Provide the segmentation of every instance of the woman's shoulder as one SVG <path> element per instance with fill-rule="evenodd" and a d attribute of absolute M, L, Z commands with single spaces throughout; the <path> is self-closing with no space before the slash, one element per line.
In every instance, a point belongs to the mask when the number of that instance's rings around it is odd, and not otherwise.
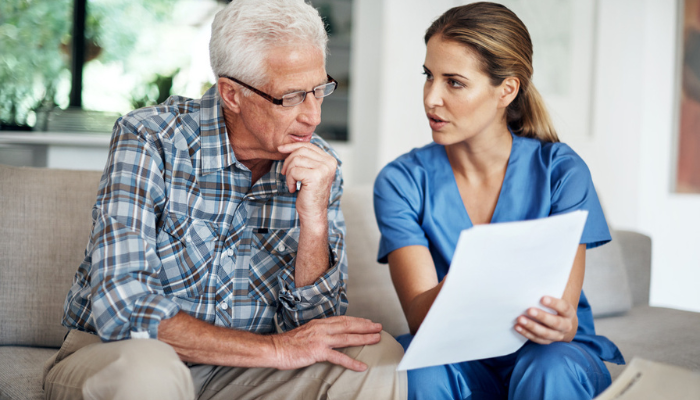
<path fill-rule="evenodd" d="M 436 165 L 436 160 L 445 156 L 444 146 L 432 142 L 420 148 L 415 148 L 408 152 L 398 157 L 384 166 L 380 174 L 381 175 L 400 173 L 413 176 L 429 173 Z"/>
<path fill-rule="evenodd" d="M 568 144 L 561 142 L 544 142 L 534 138 L 526 138 L 520 137 L 521 145 L 525 151 L 532 157 L 537 158 L 541 165 L 549 171 L 553 173 L 562 172 L 570 170 L 582 170 L 588 172 L 588 168 L 585 162 L 580 155 L 575 152 Z"/>
<path fill-rule="evenodd" d="M 414 149 L 400 156 L 383 167 L 375 179 L 374 186 L 375 196 L 391 193 L 399 193 L 404 197 L 409 196 L 415 200 L 415 205 L 420 204 L 425 193 L 429 191 L 430 181 L 434 179 L 435 175 L 440 173 L 439 169 L 443 164 L 439 157 L 447 157 L 443 146 L 435 143 L 431 143 L 422 147 Z"/>

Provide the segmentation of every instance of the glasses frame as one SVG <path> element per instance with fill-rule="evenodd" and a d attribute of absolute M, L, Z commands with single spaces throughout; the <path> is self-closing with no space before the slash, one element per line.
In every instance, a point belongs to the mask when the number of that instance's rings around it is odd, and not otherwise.
<path fill-rule="evenodd" d="M 285 96 L 294 94 L 303 93 L 303 97 L 300 102 L 292 105 L 283 105 L 284 99 L 282 98 L 276 98 L 249 85 L 235 78 L 227 76 L 221 76 L 233 81 L 246 88 L 252 91 L 260 96 L 265 99 L 276 105 L 279 105 L 285 107 L 293 107 L 300 104 L 304 102 L 308 93 L 314 93 L 317 88 L 333 83 L 334 85 L 333 90 L 327 95 L 320 97 L 313 96 L 316 98 L 322 98 L 326 97 L 331 94 L 336 90 L 338 86 L 338 82 L 328 74 L 327 75 L 328 82 L 324 84 L 315 87 L 310 91 L 301 91 L 289 93 Z"/>

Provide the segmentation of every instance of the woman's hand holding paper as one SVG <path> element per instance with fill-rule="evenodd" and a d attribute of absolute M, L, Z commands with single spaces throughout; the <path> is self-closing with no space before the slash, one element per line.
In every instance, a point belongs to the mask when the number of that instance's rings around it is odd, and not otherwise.
<path fill-rule="evenodd" d="M 561 341 L 570 342 L 575 335 L 578 324 L 576 313 L 576 309 L 567 300 L 554 298 L 550 296 L 544 296 L 541 301 L 542 304 L 556 313 L 551 313 L 535 307 L 528 309 L 526 313 L 519 317 L 515 326 L 516 331 L 532 341 L 541 344 L 548 344 Z"/>

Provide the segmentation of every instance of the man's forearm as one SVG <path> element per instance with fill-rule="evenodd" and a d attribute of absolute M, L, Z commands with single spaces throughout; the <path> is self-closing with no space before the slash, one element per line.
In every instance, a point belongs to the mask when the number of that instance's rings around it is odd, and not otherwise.
<path fill-rule="evenodd" d="M 328 270 L 329 266 L 328 223 L 327 217 L 313 223 L 300 221 L 301 226 L 296 260 L 295 265 L 295 284 L 297 288 L 303 287 L 312 284 Z"/>
<path fill-rule="evenodd" d="M 212 365 L 231 366 L 250 368 L 259 367 L 283 369 L 293 369 L 305 367 L 318 362 L 328 361 L 356 371 L 364 371 L 368 366 L 333 349 L 374 344 L 380 341 L 381 325 L 365 319 L 350 317 L 332 317 L 314 321 L 282 334 L 270 335 L 262 335 L 210 325 L 183 312 L 179 312 L 175 317 L 160 322 L 158 339 L 174 348 L 182 361 Z"/>
<path fill-rule="evenodd" d="M 183 312 L 179 312 L 172 318 L 161 321 L 158 330 L 158 339 L 172 346 L 180 357 L 182 361 L 196 363 L 215 365 L 245 367 L 277 367 L 275 349 L 271 336 L 261 335 L 249 332 L 214 326 L 193 317 Z"/>

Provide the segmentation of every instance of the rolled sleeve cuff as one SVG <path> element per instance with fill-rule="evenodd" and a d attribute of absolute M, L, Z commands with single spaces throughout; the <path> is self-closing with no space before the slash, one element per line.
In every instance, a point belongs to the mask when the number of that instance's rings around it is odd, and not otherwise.
<path fill-rule="evenodd" d="M 279 300 L 283 307 L 283 320 L 290 329 L 304 324 L 314 319 L 327 317 L 342 314 L 347 306 L 347 301 L 344 301 L 341 271 L 341 263 L 336 255 L 331 252 L 334 264 L 326 273 L 317 279 L 313 284 L 299 288 L 296 287 L 294 280 L 294 269 L 285 269 L 278 274 L 279 292 Z"/>
<path fill-rule="evenodd" d="M 158 327 L 161 321 L 165 319 L 171 318 L 179 312 L 180 308 L 175 302 L 162 295 L 154 294 L 148 294 L 136 300 L 130 319 L 130 337 L 135 339 L 144 338 L 157 339 L 158 335 Z"/>

